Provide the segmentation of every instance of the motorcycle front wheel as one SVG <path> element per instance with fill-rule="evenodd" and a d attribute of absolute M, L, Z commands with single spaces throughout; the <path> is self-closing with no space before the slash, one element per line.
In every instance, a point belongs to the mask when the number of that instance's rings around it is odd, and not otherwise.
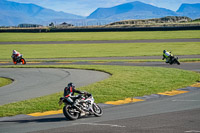
<path fill-rule="evenodd" d="M 176 59 L 175 62 L 178 64 L 176 65 L 180 65 L 180 62 Z"/>
<path fill-rule="evenodd" d="M 17 62 L 13 57 L 13 62 L 16 66 Z"/>
<path fill-rule="evenodd" d="M 79 115 L 79 113 L 77 112 L 75 112 L 74 108 L 73 108 L 69 105 L 67 105 L 63 107 L 63 113 L 67 119 L 71 120 L 75 120 L 78 119 Z"/>
<path fill-rule="evenodd" d="M 16 65 L 18 63 L 15 61 L 12 62 Z"/>
<path fill-rule="evenodd" d="M 102 116 L 103 115 L 103 111 L 97 104 L 93 104 L 92 106 L 94 113 L 95 116 L 98 117 Z"/>

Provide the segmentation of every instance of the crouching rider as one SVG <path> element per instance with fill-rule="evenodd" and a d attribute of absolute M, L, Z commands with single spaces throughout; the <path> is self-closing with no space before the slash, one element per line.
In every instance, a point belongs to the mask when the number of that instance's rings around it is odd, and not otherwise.
<path fill-rule="evenodd" d="M 174 55 L 170 53 L 172 52 L 165 50 L 163 50 L 163 56 L 162 60 L 166 59 L 166 63 L 170 63 L 170 61 L 173 56 Z"/>
<path fill-rule="evenodd" d="M 15 62 L 19 59 L 22 58 L 22 54 L 19 54 L 21 53 L 15 50 L 13 50 L 12 56 L 11 56 L 13 60 L 13 62 Z"/>

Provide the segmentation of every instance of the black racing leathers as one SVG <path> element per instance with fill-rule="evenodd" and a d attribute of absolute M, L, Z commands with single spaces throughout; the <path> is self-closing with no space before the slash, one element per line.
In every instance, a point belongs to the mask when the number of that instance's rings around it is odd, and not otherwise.
<path fill-rule="evenodd" d="M 66 100 L 72 104 L 73 104 L 74 101 L 77 97 L 74 96 L 74 93 L 84 94 L 85 93 L 78 90 L 76 90 L 74 86 L 69 86 L 71 87 L 65 87 L 64 92 L 64 96 Z"/>

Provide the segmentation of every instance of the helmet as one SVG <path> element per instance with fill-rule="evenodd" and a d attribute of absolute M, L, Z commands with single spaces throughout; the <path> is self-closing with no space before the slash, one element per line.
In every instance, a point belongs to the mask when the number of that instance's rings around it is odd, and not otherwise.
<path fill-rule="evenodd" d="M 165 51 L 167 50 L 163 50 L 163 53 L 167 52 Z"/>
<path fill-rule="evenodd" d="M 15 50 L 13 50 L 13 54 L 16 54 L 18 52 Z"/>
<path fill-rule="evenodd" d="M 74 85 L 71 81 L 69 84 L 68 82 L 68 87 L 74 87 Z"/>

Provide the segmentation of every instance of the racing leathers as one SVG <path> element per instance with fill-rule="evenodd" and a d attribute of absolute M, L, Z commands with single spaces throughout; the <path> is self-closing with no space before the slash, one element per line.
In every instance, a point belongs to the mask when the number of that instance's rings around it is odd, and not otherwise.
<path fill-rule="evenodd" d="M 14 50 L 13 51 L 12 56 L 11 56 L 13 60 L 13 62 L 16 62 L 16 60 L 22 57 L 22 53 L 21 55 L 18 51 Z"/>
<path fill-rule="evenodd" d="M 64 98 L 70 103 L 72 104 L 70 105 L 74 105 L 75 98 L 76 100 L 78 97 L 79 96 L 74 96 L 74 93 L 84 94 L 86 92 L 82 92 L 80 91 L 75 89 L 75 86 L 67 86 L 66 88 L 65 86 L 64 93 Z"/>
<path fill-rule="evenodd" d="M 172 55 L 170 51 L 164 50 L 163 52 L 163 56 L 162 60 L 166 59 L 166 63 L 170 63 L 169 62 L 171 59 L 173 55 Z"/>

